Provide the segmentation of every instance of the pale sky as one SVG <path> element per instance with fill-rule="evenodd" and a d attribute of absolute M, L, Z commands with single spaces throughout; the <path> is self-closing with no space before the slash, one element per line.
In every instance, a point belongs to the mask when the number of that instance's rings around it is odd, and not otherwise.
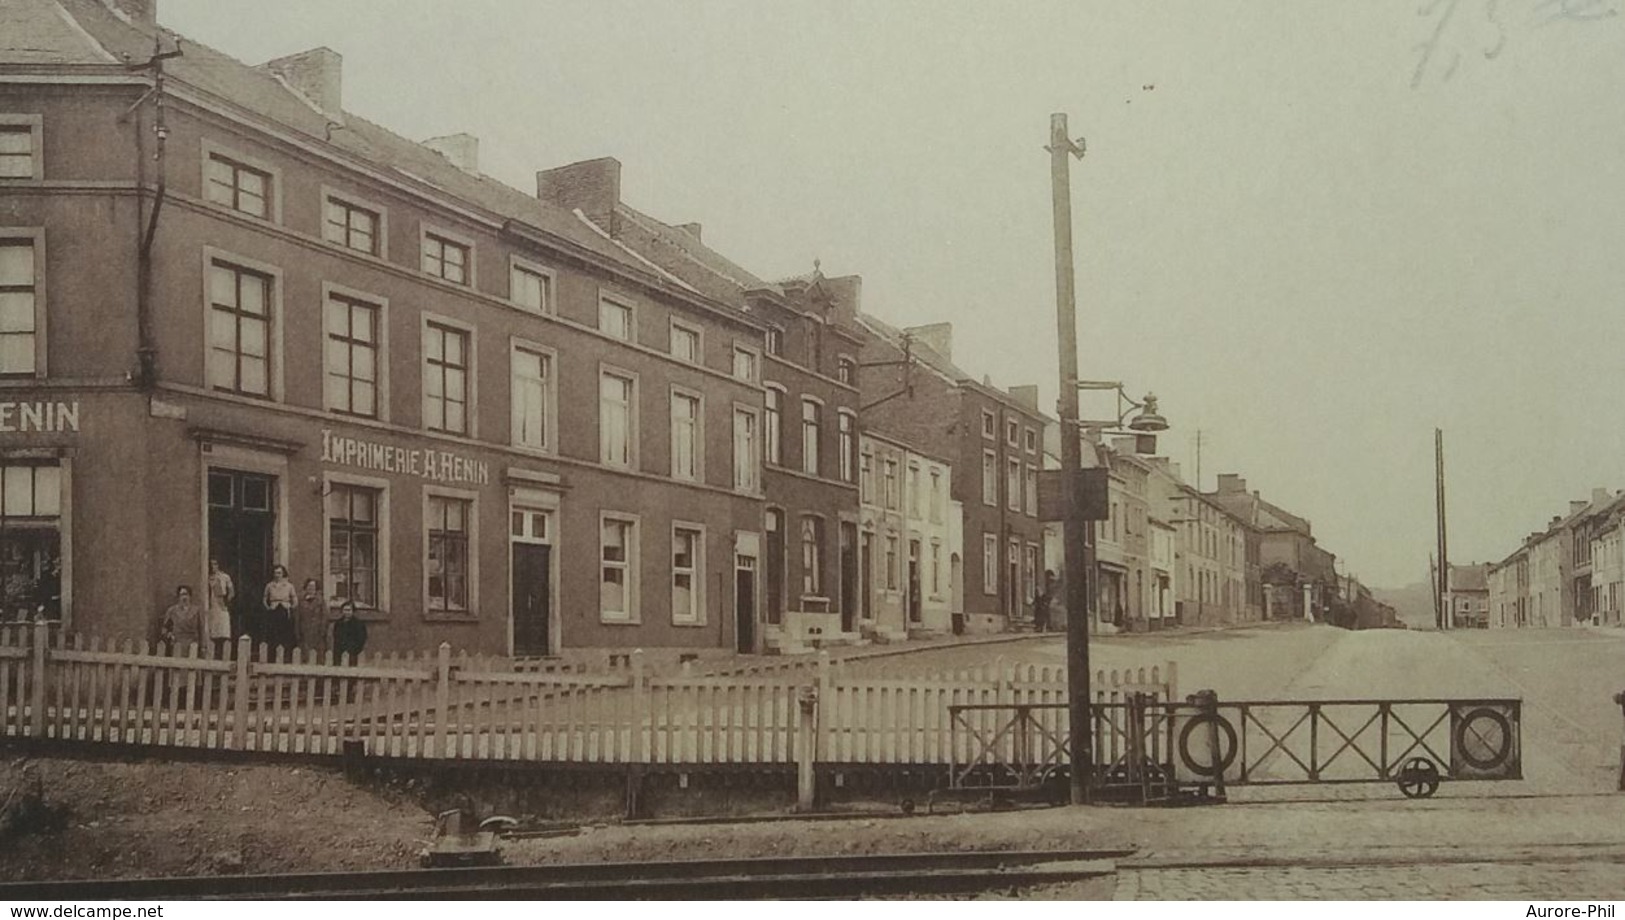
<path fill-rule="evenodd" d="M 625 201 L 668 222 L 702 222 L 706 242 L 766 278 L 803 273 L 817 257 L 828 274 L 862 274 L 865 308 L 896 324 L 953 321 L 957 363 L 1004 386 L 1037 381 L 1052 408 L 1057 367 L 1047 131 L 1051 112 L 1065 112 L 1090 151 L 1072 170 L 1083 376 L 1156 391 L 1173 426 L 1162 446 L 1194 479 L 1193 434 L 1203 430 L 1203 488 L 1220 472 L 1239 472 L 1267 498 L 1309 519 L 1344 571 L 1380 587 L 1422 580 L 1433 545 L 1433 427 L 1445 429 L 1452 560 L 1495 560 L 1593 486 L 1625 487 L 1625 359 L 1625 14 L 1625 0 L 1359 0 L 1355 2 L 868 2 L 405 0 L 160 0 L 161 22 L 252 64 L 324 44 L 345 57 L 345 108 L 413 138 L 475 133 L 485 173 L 532 192 L 535 170 L 608 154 L 622 161 Z"/>

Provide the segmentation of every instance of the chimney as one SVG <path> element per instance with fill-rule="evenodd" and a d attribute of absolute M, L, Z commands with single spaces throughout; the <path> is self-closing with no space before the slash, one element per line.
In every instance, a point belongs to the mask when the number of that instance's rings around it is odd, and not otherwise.
<path fill-rule="evenodd" d="M 106 5 L 116 13 L 138 25 L 155 28 L 157 21 L 157 0 L 103 0 Z"/>
<path fill-rule="evenodd" d="M 1610 491 L 1606 488 L 1599 487 L 1592 489 L 1591 502 L 1599 504 L 1606 502 L 1610 499 L 1611 495 Z"/>
<path fill-rule="evenodd" d="M 280 77 L 325 113 L 335 115 L 342 113 L 342 56 L 325 47 L 319 47 L 308 51 L 272 60 L 261 66 Z"/>
<path fill-rule="evenodd" d="M 1110 446 L 1113 451 L 1126 456 L 1133 456 L 1137 454 L 1136 443 L 1136 438 L 1132 436 L 1115 436 L 1111 438 Z"/>
<path fill-rule="evenodd" d="M 433 138 L 423 141 L 423 145 L 438 152 L 459 169 L 472 174 L 478 174 L 478 137 L 464 133 L 451 135 Z"/>
<path fill-rule="evenodd" d="M 686 232 L 697 240 L 702 240 L 702 225 L 696 222 L 693 222 L 676 225 L 678 229 Z"/>
<path fill-rule="evenodd" d="M 945 360 L 952 362 L 952 344 L 953 328 L 952 323 L 944 322 L 919 326 L 909 327 L 903 330 L 928 346 Z"/>
<path fill-rule="evenodd" d="M 1569 503 L 1569 514 L 1572 515 L 1578 513 L 1583 510 L 1588 506 L 1589 502 L 1584 500 L 1571 500 Z"/>
<path fill-rule="evenodd" d="M 834 299 L 834 313 L 839 318 L 854 323 L 861 306 L 861 294 L 862 280 L 860 275 L 847 275 L 838 277 L 825 277 L 822 282 Z"/>
<path fill-rule="evenodd" d="M 1246 480 L 1238 474 L 1226 473 L 1217 475 L 1217 494 L 1247 494 Z"/>
<path fill-rule="evenodd" d="M 613 158 L 605 157 L 575 163 L 537 173 L 537 196 L 542 200 L 570 210 L 579 210 L 589 219 L 612 236 L 617 235 L 618 229 L 615 220 L 615 211 L 620 203 L 620 185 L 621 163 Z"/>
<path fill-rule="evenodd" d="M 1010 395 L 1024 406 L 1036 412 L 1040 411 L 1038 389 L 1037 385 L 1021 385 L 1008 388 Z"/>

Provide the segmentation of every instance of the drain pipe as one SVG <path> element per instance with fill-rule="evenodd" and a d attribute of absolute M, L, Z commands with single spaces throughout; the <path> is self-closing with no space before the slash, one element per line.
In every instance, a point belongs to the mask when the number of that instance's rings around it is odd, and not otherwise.
<path fill-rule="evenodd" d="M 136 383 L 140 391 L 149 392 L 156 386 L 158 376 L 157 351 L 152 320 L 153 284 L 152 252 L 160 215 L 167 196 L 166 151 L 168 132 L 166 120 L 163 61 L 182 55 L 178 39 L 173 51 L 161 51 L 161 37 L 156 39 L 153 56 L 145 63 L 128 65 L 131 70 L 149 70 L 153 81 L 152 87 L 125 114 L 133 114 L 149 96 L 154 100 L 154 133 L 156 147 L 152 157 L 157 172 L 152 204 L 141 231 L 138 252 L 137 314 L 138 336 Z M 147 174 L 146 141 L 138 127 L 137 149 L 140 166 L 137 182 L 144 187 Z M 140 196 L 138 200 L 144 202 L 146 197 Z"/>

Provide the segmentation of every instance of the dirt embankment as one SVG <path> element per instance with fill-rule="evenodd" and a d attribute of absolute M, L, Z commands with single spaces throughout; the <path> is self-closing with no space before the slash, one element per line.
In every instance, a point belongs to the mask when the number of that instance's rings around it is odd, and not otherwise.
<path fill-rule="evenodd" d="M 413 866 L 421 844 L 431 833 L 431 816 L 409 800 L 389 801 L 347 782 L 338 771 L 306 767 L 188 763 L 126 763 L 12 756 L 0 763 L 0 802 L 19 803 L 40 794 L 45 808 L 32 808 L 31 825 L 6 827 L 0 845 L 0 881 L 377 869 Z"/>

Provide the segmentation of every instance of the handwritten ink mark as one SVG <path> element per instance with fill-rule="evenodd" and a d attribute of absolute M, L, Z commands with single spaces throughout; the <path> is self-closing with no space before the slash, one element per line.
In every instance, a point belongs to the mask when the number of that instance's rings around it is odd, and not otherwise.
<path fill-rule="evenodd" d="M 1410 85 L 1414 89 L 1419 87 L 1427 71 L 1428 67 L 1459 4 L 1459 0 L 1433 0 L 1433 2 L 1418 10 L 1417 16 L 1424 18 L 1434 16 L 1443 6 L 1443 13 L 1439 17 L 1432 34 L 1428 40 L 1416 46 L 1416 50 L 1422 52 Z M 1459 52 L 1446 73 L 1444 78 L 1447 82 L 1459 61 Z"/>
<path fill-rule="evenodd" d="M 1537 24 L 1537 28 L 1546 26 L 1559 21 L 1584 22 L 1596 22 L 1619 16 L 1619 11 L 1610 0 L 1539 0 L 1534 7 L 1535 15 L 1546 14 L 1546 18 Z"/>

